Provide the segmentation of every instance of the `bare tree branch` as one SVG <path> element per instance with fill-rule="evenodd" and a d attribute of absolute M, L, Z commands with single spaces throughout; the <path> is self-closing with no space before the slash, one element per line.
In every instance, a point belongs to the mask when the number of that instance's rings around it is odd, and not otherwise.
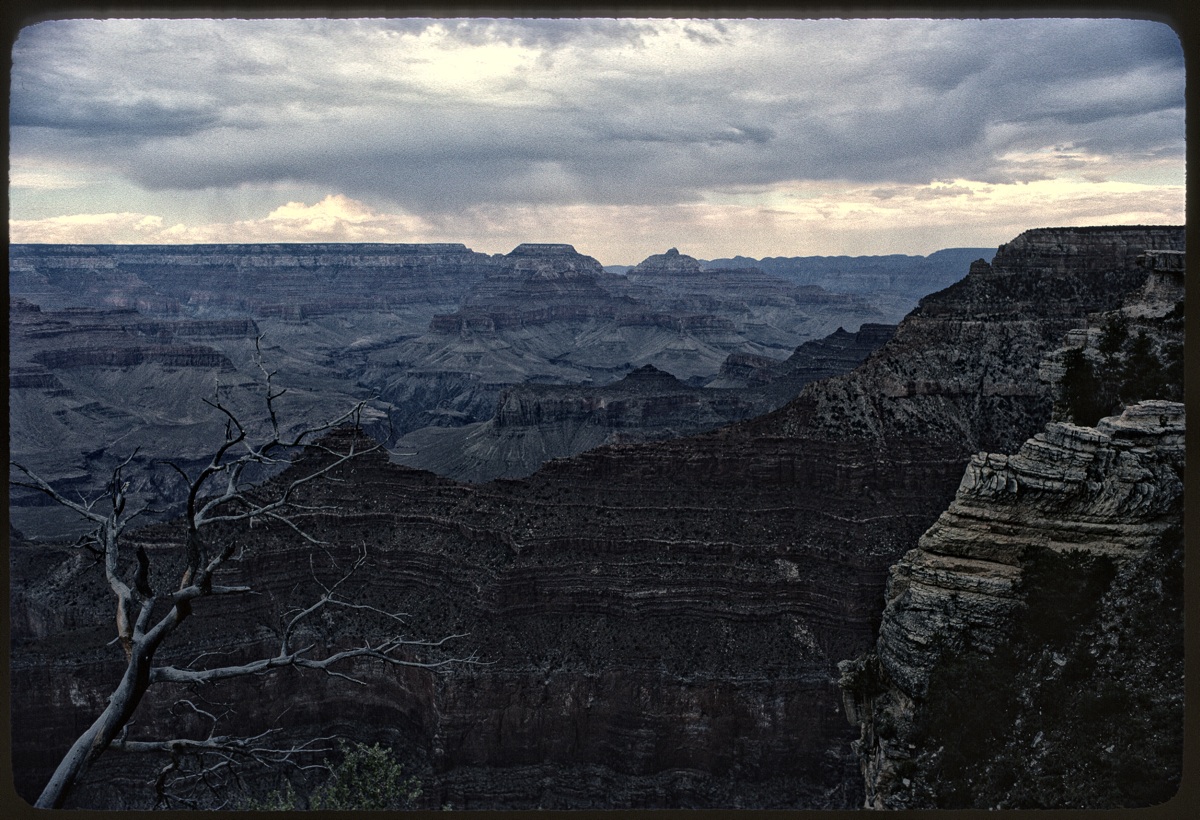
<path fill-rule="evenodd" d="M 227 777 L 239 781 L 238 767 L 244 763 L 272 769 L 284 763 L 300 771 L 315 769 L 329 770 L 325 763 L 301 763 L 305 757 L 325 756 L 336 748 L 330 744 L 337 737 L 325 736 L 283 746 L 264 744 L 264 740 L 279 731 L 273 728 L 252 737 L 219 736 L 212 734 L 202 739 L 184 738 L 151 741 L 115 739 L 110 748 L 131 753 L 167 753 L 170 761 L 158 771 L 153 782 L 156 806 L 169 806 L 172 802 L 191 809 L 222 808 L 228 805 Z M 201 800 L 182 796 L 183 792 L 192 792 L 201 787 L 210 795 L 221 795 L 225 798 L 216 806 L 205 806 Z M 200 768 L 189 772 L 185 767 L 189 757 L 198 761 Z"/>
<path fill-rule="evenodd" d="M 374 660 L 388 665 L 432 669 L 437 669 L 454 664 L 473 664 L 479 662 L 475 655 L 430 661 L 418 661 L 395 654 L 405 650 L 419 648 L 439 648 L 453 641 L 468 636 L 464 634 L 449 635 L 436 640 L 417 640 L 393 636 L 378 642 L 336 652 L 321 660 L 307 657 L 312 645 L 297 649 L 291 648 L 291 640 L 301 622 L 327 607 L 339 607 L 373 612 L 389 620 L 402 623 L 405 616 L 372 606 L 343 600 L 336 597 L 337 589 L 351 579 L 366 562 L 368 555 L 365 545 L 360 545 L 360 553 L 354 564 L 331 585 L 327 586 L 320 581 L 310 563 L 313 579 L 325 591 L 315 602 L 297 612 L 284 627 L 279 653 L 274 656 L 234 665 L 201 669 L 156 666 L 151 671 L 151 682 L 209 683 L 232 678 L 258 675 L 287 666 L 320 671 L 358 683 L 363 681 L 332 668 L 336 665 L 359 658 Z"/>
<path fill-rule="evenodd" d="M 11 483 L 47 494 L 54 502 L 96 525 L 94 532 L 81 542 L 103 559 L 105 578 L 115 598 L 117 638 L 124 648 L 128 665 L 102 712 L 68 750 L 35 805 L 57 809 L 94 760 L 107 749 L 167 752 L 172 758 L 156 775 L 155 787 L 160 803 L 166 801 L 167 782 L 200 782 L 229 761 L 228 754 L 267 759 L 268 748 L 254 744 L 263 736 L 240 738 L 211 735 L 217 716 L 185 700 L 194 713 L 210 721 L 210 737 L 202 740 L 128 740 L 123 734 L 149 686 L 162 683 L 201 684 L 261 674 L 285 667 L 312 670 L 362 685 L 367 681 L 348 670 L 362 659 L 386 665 L 436 670 L 455 663 L 479 663 L 476 657 L 421 660 L 413 652 L 438 649 L 462 634 L 425 642 L 391 634 L 314 658 L 315 644 L 293 649 L 292 642 L 303 620 L 333 607 L 372 613 L 393 627 L 403 622 L 403 615 L 338 597 L 338 591 L 368 559 L 365 544 L 353 566 L 329 586 L 312 573 L 323 593 L 284 625 L 279 653 L 272 657 L 210 668 L 186 668 L 155 664 L 156 653 L 191 614 L 193 604 L 201 599 L 255 592 L 251 586 L 215 583 L 217 573 L 242 546 L 241 539 L 229 538 L 220 546 L 209 543 L 204 534 L 213 524 L 252 524 L 260 519 L 282 524 L 313 546 L 323 546 L 296 518 L 333 509 L 305 503 L 301 492 L 316 482 L 334 479 L 333 473 L 352 460 L 382 448 L 380 444 L 362 442 L 358 433 L 338 449 L 315 439 L 350 422 L 358 432 L 364 402 L 329 421 L 305 427 L 285 438 L 275 402 L 287 392 L 274 386 L 275 373 L 261 364 L 261 337 L 256 342 L 257 363 L 263 376 L 268 432 L 257 442 L 235 412 L 222 401 L 220 383 L 208 405 L 225 419 L 223 439 L 205 465 L 193 476 L 176 462 L 163 462 L 184 481 L 182 572 L 174 589 L 158 591 L 151 585 L 153 557 L 143 544 L 135 547 L 132 555 L 122 553 L 127 524 L 150 509 L 128 510 L 130 485 L 124 474 L 137 454 L 136 450 L 114 468 L 105 494 L 111 503 L 104 514 L 98 508 L 100 499 L 77 502 L 67 498 L 48 482 L 18 462 L 10 464 L 26 478 Z M 315 459 L 293 479 L 269 489 L 253 488 L 247 480 L 249 467 L 285 463 L 305 446 Z M 182 773 L 180 754 L 215 754 L 219 762 L 199 772 Z M 275 751 L 286 756 L 296 754 L 304 746 Z"/>

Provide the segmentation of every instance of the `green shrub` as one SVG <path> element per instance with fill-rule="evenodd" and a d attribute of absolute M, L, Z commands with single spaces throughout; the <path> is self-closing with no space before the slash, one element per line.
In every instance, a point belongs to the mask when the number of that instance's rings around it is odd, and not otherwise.
<path fill-rule="evenodd" d="M 421 785 L 415 776 L 406 776 L 401 765 L 395 760 L 391 751 L 376 744 L 370 746 L 357 742 L 351 744 L 343 741 L 339 745 L 337 754 L 342 758 L 330 767 L 328 777 L 305 798 L 297 794 L 291 783 L 267 795 L 265 799 L 248 801 L 247 809 L 266 811 L 287 811 L 304 809 L 344 811 L 402 809 L 410 808 L 421 793 Z"/>

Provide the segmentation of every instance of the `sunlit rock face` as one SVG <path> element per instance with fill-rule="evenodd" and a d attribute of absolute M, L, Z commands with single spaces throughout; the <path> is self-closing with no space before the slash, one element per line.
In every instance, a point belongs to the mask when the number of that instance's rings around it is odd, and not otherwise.
<path fill-rule="evenodd" d="M 246 732 L 282 723 L 298 738 L 335 730 L 386 741 L 411 759 L 425 786 L 426 808 L 856 807 L 867 798 L 852 744 L 861 732 L 844 715 L 837 663 L 875 647 L 889 570 L 946 511 L 974 454 L 1013 451 L 1051 422 L 1053 391 L 1037 379 L 1039 361 L 1091 312 L 1115 309 L 1148 275 L 1121 254 L 1110 256 L 1111 269 L 1095 275 L 1064 269 L 1022 273 L 1013 265 L 978 266 L 959 284 L 930 297 L 856 371 L 806 386 L 799 398 L 773 413 L 696 436 L 661 442 L 609 445 L 549 463 L 530 477 L 469 486 L 388 463 L 382 455 L 356 464 L 301 499 L 316 510 L 308 522 L 341 562 L 366 543 L 375 563 L 368 583 L 353 588 L 364 602 L 409 612 L 411 635 L 465 634 L 458 645 L 488 664 L 392 676 L 370 688 L 286 675 L 265 708 L 256 686 L 210 693 L 237 711 L 228 719 Z M 23 595 L 14 604 L 14 758 L 31 761 L 21 772 L 22 790 L 35 789 L 39 772 L 71 738 L 70 720 L 103 697 L 104 640 L 86 625 L 111 621 L 102 592 L 72 597 L 72 579 L 87 569 L 56 556 L 53 572 L 32 548 L 18 547 L 13 571 Z M 308 559 L 327 561 L 282 525 L 223 535 L 252 545 L 229 579 L 254 578 L 266 591 L 196 619 L 185 655 L 216 648 L 247 656 L 274 645 L 273 627 L 311 584 Z M 120 796 L 132 803 L 145 773 L 112 757 L 77 800 L 112 805 Z M 353 622 L 334 620 L 314 635 L 324 642 L 354 641 Z M 161 728 L 154 711 L 139 717 L 139 732 Z M 139 537 L 166 546 L 166 529 Z"/>

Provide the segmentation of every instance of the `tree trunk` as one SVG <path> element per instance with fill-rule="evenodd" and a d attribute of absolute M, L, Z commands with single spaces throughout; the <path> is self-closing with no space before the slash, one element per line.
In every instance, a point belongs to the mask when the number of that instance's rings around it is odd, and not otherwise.
<path fill-rule="evenodd" d="M 125 673 L 117 688 L 110 697 L 108 705 L 96 720 L 75 742 L 62 760 L 34 805 L 38 808 L 60 809 L 65 798 L 94 761 L 108 746 L 126 724 L 136 709 L 148 687 L 152 655 L 145 646 L 135 644 Z"/>

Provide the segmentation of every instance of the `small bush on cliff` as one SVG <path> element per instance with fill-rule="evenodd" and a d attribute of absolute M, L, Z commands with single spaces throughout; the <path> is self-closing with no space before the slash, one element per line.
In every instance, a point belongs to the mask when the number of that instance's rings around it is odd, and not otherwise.
<path fill-rule="evenodd" d="M 1018 637 L 1031 646 L 1057 646 L 1071 636 L 1081 625 L 1094 617 L 1102 596 L 1111 584 L 1117 571 L 1112 559 L 1079 551 L 1057 552 L 1053 550 L 1036 550 L 1024 567 L 1022 585 L 1025 596 L 1023 614 L 1018 623 Z"/>
<path fill-rule="evenodd" d="M 370 746 L 360 743 L 348 744 L 344 742 L 339 745 L 340 761 L 330 767 L 328 777 L 306 797 L 299 794 L 290 782 L 261 800 L 248 802 L 247 809 L 264 811 L 319 810 L 344 811 L 405 809 L 410 808 L 422 792 L 419 780 L 414 776 L 406 776 L 401 764 L 396 761 L 391 751 L 376 744 Z"/>
<path fill-rule="evenodd" d="M 1063 401 L 1070 418 L 1076 425 L 1093 426 L 1107 414 L 1112 402 L 1112 390 L 1104 384 L 1093 365 L 1085 356 L 1081 349 L 1076 348 L 1069 351 L 1064 358 L 1064 374 L 1060 386 Z"/>
<path fill-rule="evenodd" d="M 1113 581 L 1115 570 L 1112 560 L 1079 552 L 1060 553 L 1039 549 L 1025 564 L 1023 581 L 1024 603 L 1016 617 L 1013 639 L 988 652 L 967 646 L 959 653 L 946 652 L 931 676 L 925 702 L 937 706 L 926 710 L 916 742 L 923 749 L 943 749 L 938 759 L 935 791 L 937 806 L 945 808 L 990 805 L 1011 794 L 1019 762 L 1003 753 L 1015 735 L 1032 735 L 1037 729 L 1030 723 L 1023 699 L 1035 689 L 1027 678 L 1040 655 L 1063 647 L 1095 616 L 1102 597 Z M 1064 699 L 1042 699 L 1045 708 L 1037 713 L 1048 731 L 1065 720 Z M 1093 669 L 1066 669 L 1067 680 L 1090 679 Z M 1024 729 L 1015 731 L 1017 716 L 1025 714 Z M 1043 786 L 1045 793 L 1054 793 L 1057 787 Z M 1040 777 L 1054 777 L 1053 773 L 1041 772 Z M 1034 798 L 1024 805 L 1040 805 Z"/>
<path fill-rule="evenodd" d="M 1154 338 L 1144 328 L 1131 336 L 1128 318 L 1116 313 L 1105 321 L 1096 348 L 1101 358 L 1094 362 L 1079 348 L 1069 350 L 1063 357 L 1064 374 L 1059 384 L 1059 411 L 1076 424 L 1093 427 L 1100 419 L 1119 411 L 1120 407 L 1148 399 L 1183 400 L 1183 345 L 1178 342 Z"/>
<path fill-rule="evenodd" d="M 1012 639 L 991 654 L 970 650 L 947 656 L 933 674 L 917 725 L 925 731 L 911 740 L 929 751 L 924 779 L 932 784 L 933 802 L 940 808 L 1117 808 L 1154 805 L 1170 798 L 1179 786 L 1183 740 L 1183 544 L 1180 530 L 1172 529 L 1142 555 L 1118 563 L 1109 557 L 1077 552 L 1038 551 L 1024 567 L 1023 589 L 1025 604 L 1014 625 Z"/>
<path fill-rule="evenodd" d="M 1108 317 L 1103 326 L 1097 348 L 1104 357 L 1106 362 L 1110 367 L 1115 365 L 1117 356 L 1128 339 L 1128 319 L 1122 313 L 1115 313 Z"/>
<path fill-rule="evenodd" d="M 1176 392 L 1168 381 L 1167 368 L 1157 355 L 1153 341 L 1143 330 L 1129 342 L 1127 354 L 1120 370 L 1120 396 L 1127 404 L 1149 398 L 1158 398 L 1171 399 L 1176 398 Z"/>

